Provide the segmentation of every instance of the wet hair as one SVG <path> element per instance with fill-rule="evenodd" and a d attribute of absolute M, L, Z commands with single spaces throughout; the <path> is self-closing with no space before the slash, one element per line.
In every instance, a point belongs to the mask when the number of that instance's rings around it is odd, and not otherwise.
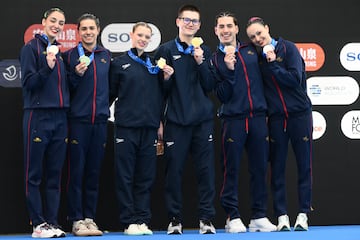
<path fill-rule="evenodd" d="M 200 17 L 200 12 L 199 8 L 194 5 L 188 4 L 184 5 L 182 5 L 178 10 L 178 17 L 181 17 L 183 12 L 186 11 L 190 11 L 197 12 L 199 15 Z"/>
<path fill-rule="evenodd" d="M 230 12 L 226 11 L 224 12 L 220 12 L 217 16 L 216 14 L 215 21 L 215 25 L 216 27 L 218 23 L 218 19 L 222 17 L 232 17 L 235 25 L 238 26 L 238 21 L 236 17 L 234 16 L 236 15 Z"/>
<path fill-rule="evenodd" d="M 150 30 L 152 34 L 152 29 L 148 23 L 144 22 L 139 22 L 135 23 L 132 29 L 132 32 L 136 32 L 134 31 L 138 28 L 136 27 L 142 26 L 147 28 L 150 29 Z"/>
<path fill-rule="evenodd" d="M 53 8 L 51 8 L 44 12 L 43 17 L 43 19 L 47 19 L 50 14 L 57 11 L 58 12 L 64 15 L 65 17 L 65 15 L 64 11 L 59 8 L 55 7 Z"/>
<path fill-rule="evenodd" d="M 258 23 L 264 26 L 266 25 L 263 19 L 259 17 L 254 16 L 256 17 L 251 17 L 248 21 L 246 26 L 248 27 L 253 24 L 256 23 Z"/>
<path fill-rule="evenodd" d="M 94 14 L 88 13 L 86 13 L 82 15 L 78 18 L 77 23 L 77 25 L 78 31 L 80 26 L 81 21 L 85 19 L 89 19 L 94 20 L 97 27 L 98 28 L 100 28 L 100 23 L 99 18 L 97 18 Z"/>

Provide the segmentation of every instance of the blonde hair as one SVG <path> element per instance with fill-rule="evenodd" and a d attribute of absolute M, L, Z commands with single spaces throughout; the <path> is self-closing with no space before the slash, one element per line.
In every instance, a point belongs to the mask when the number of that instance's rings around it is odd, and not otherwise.
<path fill-rule="evenodd" d="M 135 23 L 135 24 L 132 29 L 132 32 L 136 32 L 134 31 L 138 28 L 136 27 L 142 26 L 147 28 L 150 29 L 150 30 L 152 34 L 152 29 L 148 23 L 144 22 L 139 22 Z"/>

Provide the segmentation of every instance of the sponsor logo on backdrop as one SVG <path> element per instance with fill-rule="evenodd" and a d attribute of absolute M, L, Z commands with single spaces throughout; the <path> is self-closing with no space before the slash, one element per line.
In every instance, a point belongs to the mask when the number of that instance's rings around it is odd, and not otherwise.
<path fill-rule="evenodd" d="M 349 138 L 352 139 L 360 139 L 360 111 L 358 110 L 355 110 L 345 113 L 341 121 L 341 129 L 344 135 Z"/>
<path fill-rule="evenodd" d="M 1 60 L 0 63 L 0 71 L 1 75 L 0 76 L 0 86 L 5 87 L 21 87 L 21 83 L 20 79 L 21 75 L 20 68 L 20 63 L 18 60 L 14 59 L 11 59 L 7 60 Z"/>
<path fill-rule="evenodd" d="M 313 122 L 313 139 L 315 140 L 320 138 L 321 137 L 322 137 L 326 130 L 326 121 L 322 114 L 316 111 L 314 111 L 312 112 Z"/>
<path fill-rule="evenodd" d="M 349 71 L 360 71 L 360 43 L 348 43 L 341 49 L 340 54 L 340 61 L 343 67 Z"/>
<path fill-rule="evenodd" d="M 65 24 L 64 28 L 60 35 L 57 37 L 57 41 L 62 45 L 58 47 L 61 49 L 59 50 L 63 52 L 76 46 L 77 44 L 80 40 L 80 38 L 77 31 L 77 25 L 75 24 Z M 35 34 L 42 34 L 43 32 L 43 28 L 44 28 L 42 24 L 33 24 L 26 29 L 24 36 L 24 42 L 26 43 L 33 38 Z"/>
<path fill-rule="evenodd" d="M 106 26 L 103 30 L 101 34 L 101 41 L 104 47 L 115 53 L 120 52 L 125 52 L 131 48 L 131 44 L 130 33 L 132 30 L 132 28 L 135 23 L 113 23 Z M 152 29 L 152 35 L 151 40 L 149 44 L 145 50 L 147 52 L 151 52 L 155 50 L 159 46 L 161 42 L 161 34 L 158 28 L 154 24 L 149 24 Z"/>
<path fill-rule="evenodd" d="M 322 47 L 315 43 L 298 43 L 294 44 L 296 45 L 301 55 L 304 60 L 306 68 L 306 71 L 316 71 L 320 69 L 323 65 L 325 60 L 325 54 L 322 48 Z"/>
<path fill-rule="evenodd" d="M 359 93 L 359 86 L 357 82 L 354 78 L 347 76 L 330 76 L 326 77 L 311 77 L 307 79 L 307 92 L 311 100 L 313 105 L 349 105 L 353 103 L 358 99 Z"/>

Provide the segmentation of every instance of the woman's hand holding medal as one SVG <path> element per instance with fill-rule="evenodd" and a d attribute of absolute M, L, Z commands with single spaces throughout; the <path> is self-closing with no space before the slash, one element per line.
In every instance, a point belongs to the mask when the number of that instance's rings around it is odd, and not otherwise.
<path fill-rule="evenodd" d="M 85 72 L 88 68 L 88 66 L 90 63 L 90 58 L 84 55 L 85 56 L 80 57 L 79 60 L 80 63 L 77 66 L 76 64 L 75 70 L 76 74 L 80 76 L 83 76 Z"/>
<path fill-rule="evenodd" d="M 266 57 L 267 61 L 270 62 L 275 61 L 276 57 L 275 51 L 274 51 L 275 49 L 273 45 L 269 44 L 263 47 L 263 53 Z"/>
<path fill-rule="evenodd" d="M 47 55 L 46 57 L 49 68 L 53 69 L 55 65 L 56 61 L 56 55 L 59 51 L 59 48 L 55 45 L 51 45 L 46 49 L 47 51 Z"/>
<path fill-rule="evenodd" d="M 161 69 L 163 70 L 164 76 L 164 80 L 168 80 L 174 72 L 174 69 L 170 66 L 166 64 L 166 59 L 165 59 L 161 57 L 157 62 L 157 66 Z"/>

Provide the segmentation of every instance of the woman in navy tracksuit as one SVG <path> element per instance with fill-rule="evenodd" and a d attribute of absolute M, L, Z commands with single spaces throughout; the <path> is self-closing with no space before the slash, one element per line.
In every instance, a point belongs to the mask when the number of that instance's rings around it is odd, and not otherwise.
<path fill-rule="evenodd" d="M 161 72 L 158 66 L 153 66 L 153 62 L 150 58 L 144 51 L 150 40 L 152 31 L 148 24 L 143 22 L 135 24 L 131 33 L 132 47 L 127 53 L 114 59 L 111 65 L 110 78 L 110 103 L 117 98 L 115 105 L 115 129 L 114 133 L 115 163 L 115 171 L 116 191 L 119 205 L 120 217 L 120 222 L 124 225 L 125 229 L 124 233 L 128 235 L 146 235 L 153 233 L 148 227 L 151 219 L 150 201 L 151 195 L 151 190 L 156 174 L 156 160 L 157 162 L 156 150 L 157 140 L 162 138 L 162 133 L 157 131 L 160 127 L 160 120 L 163 101 L 163 96 L 161 91 L 163 79 L 168 79 L 173 72 L 172 68 L 165 65 Z"/>
<path fill-rule="evenodd" d="M 97 44 L 97 38 L 100 32 L 100 25 L 99 20 L 96 16 L 87 13 L 81 16 L 78 21 L 78 29 L 81 41 L 77 46 L 64 53 L 63 57 L 69 73 L 70 93 L 71 99 L 69 117 L 69 137 L 68 196 L 68 219 L 73 225 L 72 231 L 74 235 L 80 236 L 97 235 L 102 235 L 102 233 L 98 228 L 93 220 L 95 219 L 98 197 L 99 179 L 102 160 L 104 156 L 107 137 L 107 120 L 109 116 L 109 73 L 111 58 L 111 53 L 106 49 Z M 83 57 L 88 57 L 90 64 L 82 62 Z"/>
<path fill-rule="evenodd" d="M 38 34 L 21 49 L 20 57 L 24 108 L 23 125 L 25 185 L 26 201 L 33 230 L 32 237 L 37 238 L 58 237 L 66 235 L 57 225 L 57 220 L 60 197 L 61 173 L 66 154 L 67 128 L 67 119 L 66 115 L 69 107 L 69 91 L 64 64 L 57 47 L 54 47 L 59 44 L 55 39 L 58 34 L 63 30 L 65 23 L 64 12 L 57 8 L 53 8 L 45 12 L 42 22 L 44 26 L 44 34 Z M 43 197 L 40 190 L 43 175 L 45 178 L 45 188 Z"/>
<path fill-rule="evenodd" d="M 270 157 L 272 173 L 272 187 L 274 202 L 274 211 L 279 221 L 278 230 L 290 230 L 289 219 L 287 215 L 286 198 L 285 173 L 289 139 L 294 151 L 297 163 L 298 182 L 299 212 L 294 228 L 297 230 L 308 230 L 307 215 L 311 209 L 312 175 L 312 104 L 306 92 L 306 79 L 304 62 L 295 44 L 281 38 L 275 39 L 270 36 L 268 27 L 260 17 L 253 17 L 248 21 L 247 33 L 251 41 L 256 45 L 265 49 L 269 48 L 274 50 L 268 52 L 264 52 L 261 58 L 260 66 L 264 76 L 265 95 L 268 105 L 270 144 Z"/>
<path fill-rule="evenodd" d="M 216 67 L 219 78 L 216 87 L 216 93 L 218 98 L 222 104 L 218 112 L 218 114 L 222 121 L 221 128 L 222 140 L 221 144 L 222 156 L 223 183 L 220 194 L 221 203 L 228 217 L 225 228 L 227 232 L 234 233 L 245 232 L 246 229 L 240 218 L 240 213 L 238 207 L 238 178 L 241 159 L 245 148 L 247 152 L 250 176 L 250 186 L 252 205 L 252 214 L 249 226 L 249 231 L 275 231 L 276 227 L 266 218 L 267 202 L 267 187 L 266 180 L 268 157 L 268 132 L 266 122 L 266 114 L 267 106 L 264 94 L 262 78 L 258 63 L 258 58 L 256 50 L 253 46 L 248 44 L 237 42 L 236 38 L 238 31 L 238 26 L 236 18 L 232 13 L 225 12 L 219 14 L 216 18 L 215 32 L 219 39 L 220 43 L 218 48 L 213 57 L 213 62 Z M 234 51 L 228 51 L 230 45 Z"/>

